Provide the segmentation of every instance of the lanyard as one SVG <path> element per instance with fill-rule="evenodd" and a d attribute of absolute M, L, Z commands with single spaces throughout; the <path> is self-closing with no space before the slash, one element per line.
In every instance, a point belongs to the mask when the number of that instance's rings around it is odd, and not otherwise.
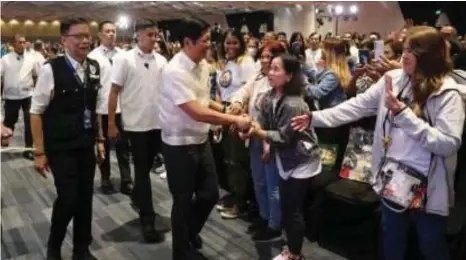
<path fill-rule="evenodd" d="M 383 131 L 383 144 L 385 152 L 385 154 L 387 153 L 388 149 L 392 142 L 392 140 L 390 136 L 391 128 L 391 123 L 389 117 L 391 116 L 389 115 L 390 111 L 388 110 L 385 116 L 382 127 Z M 406 88 L 407 88 L 411 81 L 408 78 L 408 80 L 396 97 L 399 101 L 400 99 Z M 388 124 L 388 131 L 386 128 L 387 122 Z"/>

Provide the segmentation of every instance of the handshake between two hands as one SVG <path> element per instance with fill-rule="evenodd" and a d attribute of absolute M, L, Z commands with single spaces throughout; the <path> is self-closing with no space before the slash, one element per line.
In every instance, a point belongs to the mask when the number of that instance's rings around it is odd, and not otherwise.
<path fill-rule="evenodd" d="M 247 114 L 244 114 L 239 116 L 235 124 L 231 126 L 231 130 L 238 133 L 239 137 L 243 140 L 250 138 L 253 135 L 258 132 L 259 129 L 261 129 L 260 125 L 256 122 L 251 119 Z"/>

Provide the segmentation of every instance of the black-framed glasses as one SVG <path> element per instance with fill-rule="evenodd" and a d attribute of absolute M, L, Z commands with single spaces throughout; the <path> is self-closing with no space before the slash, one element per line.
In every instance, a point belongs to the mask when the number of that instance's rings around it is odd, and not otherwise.
<path fill-rule="evenodd" d="M 66 34 L 68 35 L 63 35 L 69 37 L 74 37 L 76 39 L 81 40 L 81 41 L 85 39 L 90 40 L 92 39 L 92 36 L 88 34 Z"/>

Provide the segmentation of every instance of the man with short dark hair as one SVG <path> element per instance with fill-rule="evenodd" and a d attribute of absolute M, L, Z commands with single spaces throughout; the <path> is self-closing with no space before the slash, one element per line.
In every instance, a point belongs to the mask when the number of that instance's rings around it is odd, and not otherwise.
<path fill-rule="evenodd" d="M 125 52 L 116 46 L 116 27 L 114 23 L 110 21 L 103 21 L 98 26 L 99 30 L 100 46 L 89 53 L 89 57 L 99 62 L 101 75 L 100 79 L 102 87 L 99 91 L 98 96 L 96 113 L 97 111 L 101 135 L 106 138 L 105 147 L 105 159 L 99 166 L 101 177 L 101 191 L 105 194 L 111 194 L 115 192 L 112 182 L 110 178 L 111 173 L 110 160 L 110 146 L 115 145 L 116 155 L 120 172 L 121 181 L 120 182 L 120 190 L 122 194 L 131 195 L 132 191 L 132 185 L 131 172 L 129 160 L 129 150 L 128 137 L 124 132 L 122 127 L 121 112 L 119 101 L 117 104 L 115 119 L 115 123 L 120 133 L 119 140 L 113 144 L 107 137 L 108 131 L 108 103 L 109 95 L 112 83 L 112 73 L 113 61 L 117 55 Z"/>
<path fill-rule="evenodd" d="M 157 243 L 164 241 L 164 235 L 155 230 L 155 221 L 156 215 L 154 211 L 151 186 L 150 171 L 156 155 L 160 150 L 160 129 L 158 116 L 159 104 L 159 83 L 162 70 L 167 63 L 167 59 L 153 50 L 159 33 L 155 23 L 149 20 L 138 20 L 135 26 L 137 38 L 137 46 L 133 49 L 117 56 L 113 61 L 112 74 L 112 85 L 109 96 L 108 109 L 108 137 L 117 142 L 121 135 L 117 127 L 116 114 L 118 99 L 120 102 L 123 128 L 128 136 L 131 146 L 131 152 L 134 160 L 135 178 L 135 183 L 131 197 L 134 207 L 139 213 L 143 236 L 146 242 Z"/>
<path fill-rule="evenodd" d="M 171 59 L 163 72 L 160 105 L 159 109 L 162 132 L 163 150 L 169 188 L 173 198 L 173 202 L 171 219 L 172 227 L 173 260 L 190 260 L 205 259 L 196 250 L 202 248 L 202 242 L 199 234 L 218 199 L 218 186 L 214 160 L 208 139 L 210 124 L 219 125 L 226 125 L 235 124 L 242 129 L 247 129 L 250 124 L 250 118 L 225 114 L 226 107 L 210 99 L 209 86 L 209 67 L 205 60 L 206 53 L 210 47 L 210 35 L 209 24 L 201 20 L 185 19 L 180 22 L 175 34 L 182 46 L 182 50 Z"/>
<path fill-rule="evenodd" d="M 3 123 L 7 127 L 14 131 L 14 129 L 19 117 L 19 111 L 23 110 L 24 128 L 25 147 L 32 148 L 33 144 L 30 125 L 30 115 L 29 111 L 31 104 L 31 98 L 38 72 L 40 68 L 39 63 L 34 55 L 25 51 L 26 38 L 22 35 L 17 34 L 14 38 L 14 50 L 1 58 L 1 64 L 0 68 L 1 72 L 2 95 L 4 100 L 4 109 L 5 113 Z M 33 153 L 30 151 L 26 151 L 22 154 L 26 159 L 33 160 Z"/>
<path fill-rule="evenodd" d="M 103 159 L 104 151 L 104 138 L 99 136 L 95 112 L 97 96 L 100 86 L 100 71 L 98 61 L 86 58 L 89 51 L 91 35 L 88 21 L 82 18 L 63 20 L 60 25 L 61 42 L 66 50 L 65 55 L 52 59 L 41 68 L 32 100 L 31 111 L 31 121 L 34 144 L 35 144 L 34 163 L 36 171 L 45 177 L 49 167 L 53 175 L 57 194 L 53 207 L 50 233 L 47 246 L 47 260 L 61 260 L 61 247 L 64 240 L 69 222 L 73 219 L 73 260 L 92 260 L 97 259 L 89 252 L 89 246 L 92 240 L 91 224 L 92 220 L 92 207 L 93 187 L 96 163 L 95 145 L 97 141 L 99 161 Z"/>

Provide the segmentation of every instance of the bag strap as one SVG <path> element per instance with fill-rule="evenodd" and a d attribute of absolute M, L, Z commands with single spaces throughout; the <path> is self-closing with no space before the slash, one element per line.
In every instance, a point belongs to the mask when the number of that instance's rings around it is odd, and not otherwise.
<path fill-rule="evenodd" d="M 410 206 L 414 200 L 414 197 L 412 200 L 409 205 L 400 209 L 397 209 L 388 204 L 383 196 L 381 196 L 381 201 L 383 205 L 392 211 L 396 213 L 402 213 L 408 210 Z M 382 167 L 385 163 L 387 158 L 388 147 L 384 147 L 384 155 L 378 169 L 376 178 L 378 178 L 380 174 Z M 434 162 L 434 155 L 435 154 L 431 153 L 428 174 L 432 170 L 432 166 Z M 428 110 L 426 107 L 426 119 L 430 126 L 433 126 L 433 123 L 428 112 Z M 381 190 L 383 191 L 388 183 L 388 181 L 386 181 L 382 184 L 382 188 Z M 388 111 L 385 119 L 383 123 L 385 124 L 387 120 L 388 116 Z M 400 96 L 403 91 L 404 90 L 402 90 L 399 95 Z M 385 131 L 385 125 L 384 127 L 383 125 L 384 129 Z"/>

